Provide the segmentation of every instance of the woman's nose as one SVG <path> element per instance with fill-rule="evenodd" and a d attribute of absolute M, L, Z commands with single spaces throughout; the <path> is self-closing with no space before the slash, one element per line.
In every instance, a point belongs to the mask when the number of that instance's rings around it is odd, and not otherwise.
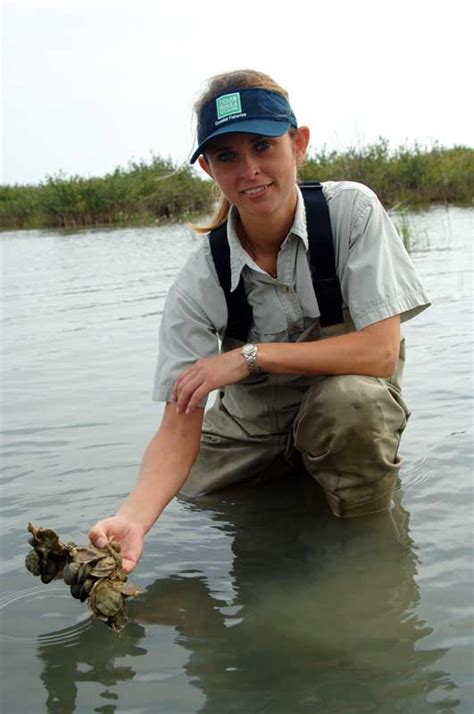
<path fill-rule="evenodd" d="M 245 154 L 241 156 L 240 167 L 240 171 L 241 177 L 247 179 L 254 178 L 259 172 L 259 168 L 258 161 L 257 157 L 253 156 L 249 154 Z"/>

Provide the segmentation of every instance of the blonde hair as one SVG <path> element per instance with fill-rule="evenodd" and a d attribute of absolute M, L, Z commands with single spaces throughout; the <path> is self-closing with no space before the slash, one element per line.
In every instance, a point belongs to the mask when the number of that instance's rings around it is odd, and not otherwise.
<path fill-rule="evenodd" d="M 194 108 L 199 124 L 199 119 L 202 108 L 209 102 L 220 95 L 233 90 L 258 88 L 272 91 L 281 95 L 288 99 L 288 92 L 275 82 L 269 75 L 253 70 L 238 70 L 213 76 L 208 80 L 206 89 L 195 103 Z M 219 227 L 227 220 L 230 208 L 230 203 L 215 182 L 212 191 L 217 206 L 208 226 L 201 226 L 190 224 L 191 228 L 198 233 L 205 234 Z"/>

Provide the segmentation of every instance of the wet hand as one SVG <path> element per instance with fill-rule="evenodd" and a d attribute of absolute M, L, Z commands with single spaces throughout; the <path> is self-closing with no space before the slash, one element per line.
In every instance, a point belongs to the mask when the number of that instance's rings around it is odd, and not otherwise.
<path fill-rule="evenodd" d="M 217 356 L 198 360 L 193 366 L 185 370 L 177 379 L 173 389 L 172 400 L 177 403 L 177 412 L 189 414 L 198 406 L 201 400 L 214 390 L 240 381 L 249 375 L 248 367 L 238 348 Z"/>
<path fill-rule="evenodd" d="M 144 543 L 144 528 L 123 516 L 118 515 L 100 521 L 94 525 L 89 532 L 90 541 L 97 547 L 105 547 L 108 540 L 113 537 L 121 546 L 122 566 L 126 573 L 131 572 L 136 566 L 143 551 Z"/>

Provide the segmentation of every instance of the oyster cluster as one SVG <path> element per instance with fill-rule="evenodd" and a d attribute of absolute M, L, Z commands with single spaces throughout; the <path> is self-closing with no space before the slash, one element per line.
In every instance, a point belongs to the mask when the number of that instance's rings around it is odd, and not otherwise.
<path fill-rule="evenodd" d="M 106 622 L 109 627 L 118 632 L 122 629 L 126 620 L 126 598 L 139 594 L 139 589 L 127 583 L 127 577 L 121 565 L 120 546 L 112 538 L 104 548 L 98 548 L 92 545 L 81 547 L 72 542 L 63 545 L 56 533 L 50 529 L 34 527 L 30 522 L 27 528 L 31 535 L 29 542 L 32 547 L 25 559 L 26 568 L 34 575 L 40 577 L 43 583 L 48 583 L 55 579 L 63 579 L 70 588 L 72 596 L 83 602 L 87 601 L 94 616 Z"/>

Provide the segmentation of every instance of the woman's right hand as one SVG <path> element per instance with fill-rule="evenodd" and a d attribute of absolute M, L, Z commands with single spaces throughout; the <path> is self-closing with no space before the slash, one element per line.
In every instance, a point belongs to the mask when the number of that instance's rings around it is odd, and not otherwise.
<path fill-rule="evenodd" d="M 145 531 L 143 527 L 131 521 L 124 516 L 118 515 L 97 522 L 90 530 L 89 533 L 90 542 L 97 547 L 105 547 L 107 540 L 113 537 L 121 545 L 122 567 L 126 573 L 130 573 L 136 566 L 143 552 Z"/>

